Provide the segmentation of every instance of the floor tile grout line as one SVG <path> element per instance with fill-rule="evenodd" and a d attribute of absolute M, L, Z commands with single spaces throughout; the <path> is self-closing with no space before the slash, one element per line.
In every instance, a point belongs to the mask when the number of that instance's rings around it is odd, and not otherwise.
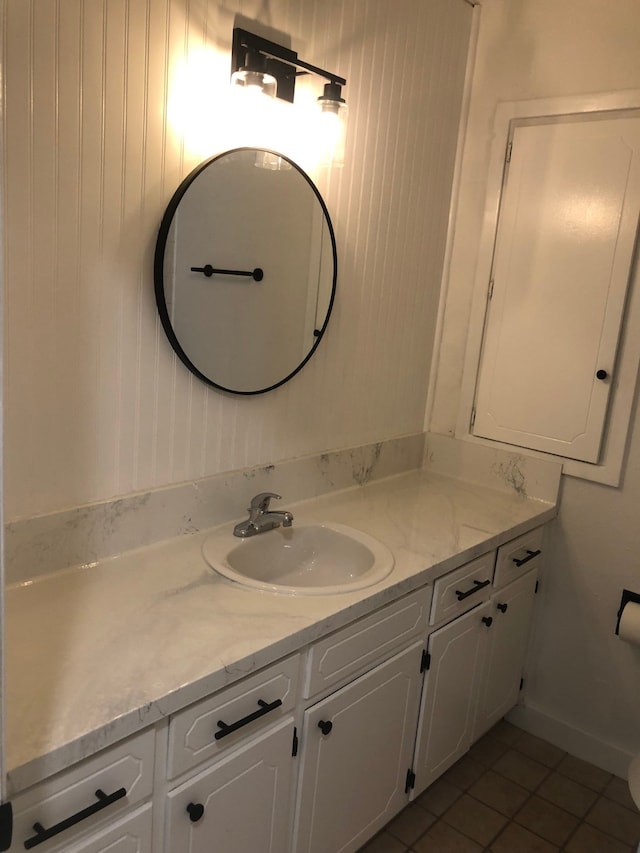
<path fill-rule="evenodd" d="M 600 789 L 596 789 L 589 785 L 579 781 L 563 772 L 560 767 L 564 758 L 570 754 L 564 751 L 564 756 L 552 767 L 547 767 L 548 773 L 531 793 L 529 799 L 535 795 L 559 809 L 565 813 L 578 819 L 578 823 L 564 841 L 560 849 L 562 853 L 583 825 L 594 828 L 609 838 L 623 844 L 627 844 L 624 840 L 605 831 L 587 819 L 602 799 L 614 803 L 632 814 L 634 813 L 623 804 L 605 794 L 606 787 L 616 775 L 610 774 L 611 779 Z M 589 791 L 595 795 L 595 799 L 582 816 L 575 815 L 538 792 L 544 783 L 554 772 L 571 782 Z M 516 819 L 518 815 L 526 805 L 527 800 L 511 819 L 521 826 Z M 543 840 L 552 843 L 529 827 L 524 827 Z M 521 754 L 531 758 L 517 749 L 517 741 L 513 748 Z"/>
<path fill-rule="evenodd" d="M 536 787 L 530 791 L 529 797 L 525 803 L 514 815 L 512 819 L 517 825 L 522 826 L 516 819 L 517 815 L 521 812 L 525 805 L 535 796 L 541 799 L 545 802 L 550 803 L 564 812 L 570 815 L 571 813 L 541 795 L 539 792 L 545 781 L 555 772 L 557 772 L 557 767 L 563 759 L 561 757 L 555 766 L 549 767 L 539 762 L 537 762 L 547 769 L 547 773 L 540 781 Z M 523 827 L 531 832 L 539 838 L 548 843 L 553 843 L 539 834 L 529 827 Z M 532 756 L 526 756 L 532 760 L 536 760 L 530 757 Z M 557 845 L 553 845 L 558 849 L 560 849 Z M 564 755 L 569 754 L 565 752 Z M 565 845 L 567 840 L 565 839 Z M 574 830 L 571 834 L 576 831 Z"/>
<path fill-rule="evenodd" d="M 518 738 L 514 744 L 508 748 L 504 755 L 511 749 L 528 759 L 538 764 L 546 770 L 546 774 L 533 789 L 526 788 L 518 782 L 500 773 L 494 766 L 500 759 L 496 759 L 489 767 L 494 773 L 504 779 L 509 783 L 518 785 L 528 791 L 528 797 L 512 816 L 507 816 L 508 822 L 484 849 L 483 853 L 490 850 L 491 846 L 497 839 L 500 834 L 512 823 L 514 823 L 533 834 L 538 838 L 547 843 L 552 843 L 531 828 L 520 823 L 516 819 L 517 815 L 521 812 L 534 796 L 538 795 L 538 792 L 545 780 L 551 776 L 554 771 L 554 767 L 550 767 L 527 754 L 517 749 L 517 742 L 522 738 Z M 546 798 L 542 797 L 546 802 L 550 802 Z M 563 759 L 559 759 L 558 763 Z M 560 808 L 556 803 L 556 807 Z M 554 845 L 558 850 L 557 845 Z"/>
<path fill-rule="evenodd" d="M 564 751 L 562 756 L 555 765 L 547 765 L 518 749 L 517 744 L 521 738 L 518 739 L 511 748 L 527 758 L 534 761 L 547 770 L 546 775 L 535 788 L 530 790 L 530 797 L 536 795 L 572 817 L 576 817 L 581 822 L 587 822 L 586 818 L 603 798 L 608 801 L 614 803 L 618 806 L 633 814 L 633 810 L 628 808 L 625 804 L 606 794 L 606 786 L 615 778 L 615 774 L 609 773 L 610 779 L 601 789 L 595 788 L 576 779 L 559 769 L 561 762 L 570 754 Z M 583 788 L 595 795 L 596 799 L 588 808 L 583 816 L 576 815 L 540 793 L 540 789 L 544 783 L 553 773 L 556 773 L 574 784 Z M 494 765 L 501 759 L 497 759 L 490 765 L 484 765 L 503 778 L 510 782 L 523 786 L 496 770 Z M 514 813 L 514 818 L 525 806 L 528 800 Z"/>
<path fill-rule="evenodd" d="M 487 845 L 482 848 L 482 853 L 491 853 L 491 847 L 502 833 L 503 833 L 510 824 L 515 823 L 519 826 L 528 831 L 547 844 L 551 845 L 560 853 L 566 850 L 567 845 L 570 843 L 574 836 L 583 825 L 586 824 L 586 816 L 580 819 L 577 815 L 573 815 L 555 804 L 556 803 L 551 803 L 569 815 L 576 818 L 578 822 L 575 828 L 570 833 L 564 841 L 561 847 L 550 840 L 541 836 L 529 827 L 527 827 L 522 824 L 518 824 L 515 820 L 515 815 L 510 818 L 506 815 L 501 815 L 507 818 L 507 822 L 490 841 Z M 619 843 L 624 844 L 631 850 L 632 848 L 623 841 L 591 824 L 587 824 L 609 838 Z M 428 833 L 431 827 L 409 845 L 405 845 L 405 849 L 404 853 L 415 853 L 413 846 L 416 843 Z M 472 841 L 473 843 L 478 844 L 477 840 L 469 836 L 458 828 L 458 831 L 466 838 Z M 437 816 L 425 809 L 432 817 L 436 817 L 432 826 L 440 820 L 442 820 L 443 816 Z M 530 799 L 535 795 L 537 788 L 530 792 L 529 796 L 521 808 L 523 808 Z M 476 799 L 476 798 L 469 794 L 470 797 L 478 802 L 482 803 L 482 801 Z M 595 805 L 595 802 L 587 812 L 587 815 Z M 604 795 L 600 794 L 597 799 L 596 802 Z M 468 788 L 467 791 L 462 791 L 461 794 L 468 793 Z M 399 839 L 397 839 L 400 843 L 405 844 Z"/>
<path fill-rule="evenodd" d="M 483 853 L 490 851 L 492 845 L 512 822 L 530 832 L 545 843 L 551 844 L 558 850 L 563 850 L 584 823 L 593 826 L 585 819 L 604 795 L 604 787 L 601 791 L 595 790 L 589 786 L 579 782 L 558 769 L 563 760 L 569 753 L 563 750 L 563 755 L 555 764 L 550 766 L 534 758 L 530 755 L 518 749 L 519 738 L 512 745 L 502 744 L 508 747 L 503 755 L 512 750 L 545 768 L 546 773 L 535 788 L 526 790 L 530 791 L 527 798 L 513 815 L 505 815 L 495 807 L 495 811 L 507 818 L 507 822 L 484 849 Z M 517 815 L 521 812 L 534 796 L 538 797 L 568 815 L 577 819 L 578 823 L 564 841 L 561 847 L 538 833 L 532 828 L 520 823 L 517 819 Z M 540 789 L 544 783 L 554 772 L 566 779 L 596 794 L 596 798 L 582 817 L 576 815 L 539 793 Z M 493 772 L 510 783 L 525 787 L 518 782 L 502 774 L 494 767 L 501 757 L 487 765 L 481 761 L 477 762 Z M 465 792 L 478 802 L 488 805 L 475 797 L 469 792 L 474 783 Z M 622 841 L 609 833 L 602 833 L 615 840 Z M 470 839 L 477 843 L 476 839 Z M 464 833 L 465 837 L 469 837 Z"/>
<path fill-rule="evenodd" d="M 619 837 L 614 835 L 610 832 L 604 830 L 596 824 L 587 820 L 588 817 L 598 804 L 603 798 L 609 800 L 609 802 L 617 802 L 613 800 L 610 800 L 601 792 L 593 803 L 589 808 L 581 821 L 581 825 L 584 824 L 596 830 L 609 838 L 613 839 L 619 843 L 627 846 L 631 850 L 635 850 L 634 844 L 630 845 L 624 840 Z M 633 812 L 620 803 L 615 804 L 633 814 Z"/>
<path fill-rule="evenodd" d="M 511 784 L 519 785 L 521 787 L 525 787 L 506 776 L 495 769 L 495 764 L 506 754 L 511 750 L 515 751 L 532 761 L 536 761 L 534 759 L 524 753 L 517 750 L 516 741 L 512 745 L 507 744 L 502 741 L 497 741 L 506 747 L 505 752 L 498 758 L 489 764 L 485 764 L 485 762 L 476 759 L 472 759 L 484 768 L 483 774 L 477 779 L 465 788 L 462 791 L 461 796 L 466 795 L 477 802 L 486 807 L 490 808 L 498 814 L 505 818 L 507 822 L 503 825 L 491 839 L 487 845 L 483 847 L 483 851 L 488 851 L 497 839 L 514 820 L 515 814 L 511 816 L 505 815 L 496 808 L 485 803 L 470 793 L 470 790 L 488 769 L 490 770 Z M 553 770 L 540 762 L 535 762 L 546 769 L 547 772 L 545 776 L 533 790 L 527 789 L 529 793 L 527 800 L 523 803 L 521 809 L 526 804 L 542 784 L 547 777 L 551 774 Z M 478 840 L 470 836 L 462 830 L 458 828 L 458 831 L 467 838 L 477 844 Z M 535 833 L 532 834 L 544 841 L 548 841 Z M 439 818 L 443 820 L 445 813 Z M 453 803 L 448 807 L 451 808 Z M 461 798 L 457 798 L 455 802 Z M 526 826 L 522 828 L 528 829 Z"/>
<path fill-rule="evenodd" d="M 545 802 L 549 803 L 564 812 L 564 813 L 576 818 L 578 822 L 567 838 L 563 842 L 562 846 L 553 845 L 562 853 L 585 821 L 586 816 L 593 807 L 598 798 L 596 800 L 583 816 L 576 815 L 541 794 L 540 790 L 544 783 L 553 773 L 557 773 L 566 779 L 568 779 L 575 784 L 582 784 L 573 779 L 557 769 L 564 759 L 568 754 L 565 750 L 563 755 L 554 766 L 550 767 L 539 762 L 538 763 L 546 767 L 547 773 L 537 786 L 532 790 L 528 799 L 513 817 L 512 820 L 520 826 L 524 826 L 516 820 L 517 815 L 523 809 L 526 804 L 533 796 L 537 796 Z M 549 844 L 554 843 L 540 835 L 529 827 L 523 827 Z M 585 785 L 581 785 L 589 790 L 594 790 Z M 525 756 L 535 761 L 531 756 Z M 516 746 L 514 745 L 514 749 L 519 752 Z M 523 755 L 527 753 L 519 753 Z"/>
<path fill-rule="evenodd" d="M 458 832 L 465 838 L 478 845 L 478 841 L 459 828 L 451 825 L 443 818 L 460 798 L 465 795 L 485 807 L 490 808 L 507 821 L 482 849 L 483 853 L 491 853 L 491 847 L 505 830 L 513 824 L 530 833 L 560 853 L 565 850 L 582 827 L 586 826 L 602 834 L 616 843 L 625 845 L 630 851 L 636 849 L 631 847 L 623 840 L 587 821 L 588 817 L 602 800 L 612 803 L 633 814 L 634 812 L 618 799 L 604 793 L 616 775 L 608 774 L 610 778 L 601 788 L 595 788 L 562 771 L 559 767 L 569 754 L 562 750 L 562 754 L 555 763 L 549 764 L 518 748 L 518 742 L 523 740 L 523 732 L 511 744 L 487 733 L 492 740 L 501 745 L 504 749 L 500 756 L 491 760 L 481 760 L 468 753 L 461 758 L 470 757 L 482 770 L 481 774 L 473 781 L 462 786 L 450 782 L 451 787 L 459 792 L 440 815 L 436 814 L 421 804 L 417 799 L 413 802 L 434 820 L 431 824 L 417 839 L 408 844 L 390 832 L 391 837 L 404 847 L 403 853 L 416 853 L 414 846 L 424 838 L 439 821 Z M 517 817 L 531 801 L 533 797 L 537 797 L 578 822 L 560 846 L 553 841 L 540 835 L 536 830 L 518 821 Z M 511 817 L 470 793 L 471 789 L 489 770 L 507 783 L 525 789 L 528 795 Z M 582 816 L 575 814 L 542 794 L 540 790 L 544 784 L 554 773 L 575 785 L 585 789 L 595 796 L 595 800 L 590 804 Z M 495 764 L 511 750 L 544 768 L 545 773 L 536 786 L 530 789 L 496 770 Z"/>

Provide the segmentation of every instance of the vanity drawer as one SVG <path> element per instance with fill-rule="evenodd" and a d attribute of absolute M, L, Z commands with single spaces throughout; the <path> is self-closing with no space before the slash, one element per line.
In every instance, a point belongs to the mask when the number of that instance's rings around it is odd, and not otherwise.
<path fill-rule="evenodd" d="M 120 820 L 113 822 L 96 833 L 78 843 L 71 848 L 65 849 L 65 853 L 152 853 L 152 804 L 147 804 L 134 812 L 125 816 Z"/>
<path fill-rule="evenodd" d="M 111 824 L 133 805 L 151 796 L 154 774 L 155 731 L 150 729 L 98 754 L 74 767 L 46 780 L 18 795 L 12 800 L 14 817 L 13 843 L 10 849 L 12 853 L 32 848 L 41 853 L 69 850 L 72 842 L 79 843 L 80 839 L 107 823 Z M 45 831 L 53 837 L 40 842 L 37 836 Z M 34 830 L 34 824 L 39 824 L 43 830 Z"/>
<path fill-rule="evenodd" d="M 452 619 L 487 599 L 490 597 L 496 554 L 494 550 L 437 579 L 434 584 L 434 590 L 430 621 L 431 625 Z"/>
<path fill-rule="evenodd" d="M 279 721 L 295 706 L 300 663 L 300 655 L 294 655 L 267 668 L 177 713 L 170 722 L 168 768 L 169 778 L 173 778 L 207 760 L 211 760 L 272 723 Z"/>
<path fill-rule="evenodd" d="M 512 580 L 519 577 L 532 568 L 540 568 L 542 557 L 542 547 L 544 528 L 540 527 L 501 546 L 498 550 L 494 583 L 494 587 L 500 587 Z"/>
<path fill-rule="evenodd" d="M 412 639 L 425 633 L 427 627 L 432 588 L 427 586 L 346 627 L 312 645 L 309 653 L 307 675 L 303 689 L 303 697 L 308 698 L 327 688 L 334 686 L 374 665 L 381 659 Z"/>

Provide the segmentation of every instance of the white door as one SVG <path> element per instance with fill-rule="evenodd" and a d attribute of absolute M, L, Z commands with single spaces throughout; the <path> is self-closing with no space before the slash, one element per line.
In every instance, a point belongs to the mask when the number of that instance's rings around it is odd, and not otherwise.
<path fill-rule="evenodd" d="M 357 850 L 408 803 L 407 774 L 411 767 L 422 677 L 420 670 L 424 643 L 420 641 L 308 709 L 304 720 L 301 777 L 294 849 L 297 853 L 346 853 Z"/>
<path fill-rule="evenodd" d="M 473 434 L 588 462 L 598 462 L 611 385 L 615 380 L 616 353 L 634 251 L 640 206 L 640 112 L 598 113 L 515 120 L 512 124 L 489 292 L 489 303 L 475 403 Z"/>
<path fill-rule="evenodd" d="M 504 589 L 494 594 L 491 601 L 491 616 L 493 620 L 488 633 L 488 645 L 484 675 L 480 687 L 480 697 L 474 735 L 474 741 L 486 732 L 517 703 L 527 648 L 534 602 L 537 574 L 534 570 L 507 585 Z"/>
<path fill-rule="evenodd" d="M 491 604 L 486 602 L 431 634 L 428 645 L 430 662 L 426 677 L 419 721 L 414 768 L 416 778 L 412 798 L 420 794 L 466 752 L 472 743 L 478 691 L 488 635 Z"/>
<path fill-rule="evenodd" d="M 166 853 L 258 853 L 281 853 L 289 849 L 289 818 L 294 759 L 292 753 L 294 722 L 291 716 L 266 733 L 251 740 L 186 783 L 169 793 Z"/>

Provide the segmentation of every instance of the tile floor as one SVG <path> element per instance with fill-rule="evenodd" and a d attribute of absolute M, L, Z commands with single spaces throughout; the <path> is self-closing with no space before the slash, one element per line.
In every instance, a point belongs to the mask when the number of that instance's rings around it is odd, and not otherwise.
<path fill-rule="evenodd" d="M 518 853 L 635 853 L 640 839 L 640 816 L 631 799 L 625 781 L 571 756 L 560 749 L 503 721 L 486 735 L 459 761 L 363 848 L 361 853 Z"/>

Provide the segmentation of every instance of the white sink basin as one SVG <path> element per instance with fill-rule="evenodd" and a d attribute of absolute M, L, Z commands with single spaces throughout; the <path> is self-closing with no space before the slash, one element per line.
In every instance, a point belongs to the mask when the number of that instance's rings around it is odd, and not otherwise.
<path fill-rule="evenodd" d="M 329 523 L 303 526 L 280 527 L 243 540 L 233 536 L 229 528 L 212 533 L 203 543 L 203 554 L 208 564 L 216 571 L 231 580 L 248 587 L 292 595 L 324 595 L 354 591 L 377 583 L 390 573 L 394 564 L 393 555 L 386 546 L 364 533 L 342 525 Z"/>

